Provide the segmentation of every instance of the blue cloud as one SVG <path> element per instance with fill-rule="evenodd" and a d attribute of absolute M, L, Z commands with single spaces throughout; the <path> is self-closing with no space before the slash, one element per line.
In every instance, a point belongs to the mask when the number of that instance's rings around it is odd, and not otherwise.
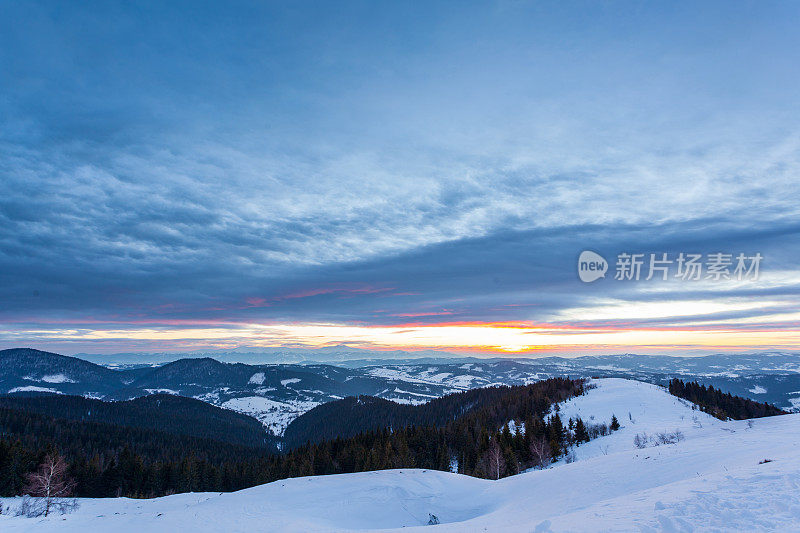
<path fill-rule="evenodd" d="M 619 284 L 578 285 L 573 268 L 578 252 L 589 247 L 613 256 L 621 251 L 761 251 L 767 258 L 765 270 L 796 272 L 800 150 L 796 86 L 800 44 L 793 24 L 799 8 L 794 4 L 737 5 L 721 2 L 625 6 L 561 4 L 547 9 L 535 3 L 433 3 L 424 9 L 399 5 L 234 2 L 219 4 L 169 2 L 152 4 L 31 2 L 3 5 L 0 31 L 0 247 L 0 316 L 9 319 L 87 316 L 323 320 L 368 323 L 456 320 L 539 320 L 602 297 L 642 301 L 666 297 Z M 790 281 L 767 287 L 738 287 L 729 297 L 793 297 L 797 288 Z M 667 296 L 678 299 L 710 297 L 705 289 L 677 286 Z M 315 297 L 285 298 L 281 295 L 316 291 Z M 352 290 L 359 285 L 383 291 Z"/>

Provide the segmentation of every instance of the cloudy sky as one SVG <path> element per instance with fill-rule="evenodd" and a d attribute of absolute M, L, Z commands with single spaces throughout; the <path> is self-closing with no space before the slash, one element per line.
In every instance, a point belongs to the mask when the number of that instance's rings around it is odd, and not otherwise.
<path fill-rule="evenodd" d="M 799 348 L 800 325 L 800 4 L 793 2 L 535 2 L 504 0 L 492 2 L 82 2 L 0 2 L 0 348 L 30 346 L 67 353 L 182 350 L 244 346 L 350 346 L 502 353 L 691 353 Z M 606 277 L 586 284 L 578 278 L 577 258 L 587 248 L 608 260 Z M 618 254 L 645 254 L 641 279 L 614 280 Z M 698 281 L 680 278 L 676 259 L 681 252 L 701 254 L 705 269 Z M 708 279 L 709 255 L 732 254 L 731 279 Z M 739 254 L 762 256 L 758 278 L 733 275 Z M 650 253 L 673 260 L 666 280 L 647 278 Z"/>

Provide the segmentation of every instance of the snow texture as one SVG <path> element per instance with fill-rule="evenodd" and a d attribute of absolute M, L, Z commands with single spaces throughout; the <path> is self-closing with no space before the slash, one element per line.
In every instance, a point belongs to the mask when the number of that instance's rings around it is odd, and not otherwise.
<path fill-rule="evenodd" d="M 259 372 L 252 375 L 248 382 L 250 384 L 262 385 L 264 383 L 265 379 L 265 373 L 263 372 Z"/>
<path fill-rule="evenodd" d="M 596 388 L 560 407 L 563 419 L 578 416 L 590 423 L 608 422 L 615 413 L 623 428 L 577 448 L 577 461 L 494 481 L 483 480 L 446 472 L 418 470 L 399 470 L 289 479 L 228 494 L 183 494 L 148 500 L 114 499 L 85 499 L 77 513 L 34 520 L 1 515 L 0 530 L 11 533 L 110 531 L 125 533 L 187 531 L 198 533 L 217 531 L 250 533 L 254 531 L 311 532 L 393 530 L 428 532 L 431 514 L 439 520 L 435 532 L 509 531 L 559 532 L 564 531 L 800 531 L 800 455 L 795 452 L 800 438 L 800 415 L 795 414 L 747 421 L 719 421 L 693 409 L 691 404 L 672 397 L 658 386 L 618 379 L 595 380 Z M 634 434 L 655 433 L 679 429 L 686 437 L 678 443 L 638 449 L 633 444 Z M 16 505 L 12 499 L 5 499 L 5 505 Z"/>
<path fill-rule="evenodd" d="M 22 386 L 10 389 L 8 392 L 10 394 L 21 392 L 42 392 L 49 393 L 62 394 L 61 392 L 51 388 L 42 387 L 38 386 Z"/>
<path fill-rule="evenodd" d="M 221 404 L 221 407 L 229 409 L 252 416 L 260 421 L 269 431 L 278 436 L 282 435 L 291 421 L 307 411 L 320 404 L 316 402 L 297 400 L 277 401 L 258 396 L 234 398 Z"/>

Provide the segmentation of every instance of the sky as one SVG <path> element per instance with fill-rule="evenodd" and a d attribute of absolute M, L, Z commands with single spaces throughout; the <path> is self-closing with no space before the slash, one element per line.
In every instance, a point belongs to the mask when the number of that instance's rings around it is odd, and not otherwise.
<path fill-rule="evenodd" d="M 476 354 L 694 353 L 797 349 L 800 344 L 800 56 L 800 4 L 793 2 L 349 2 L 0 2 L 0 348 L 27 346 L 65 353 L 182 351 L 249 346 L 318 347 L 344 345 L 371 349 L 442 350 Z M 606 276 L 588 283 L 578 277 L 578 257 L 588 249 L 607 260 Z M 615 279 L 620 254 L 644 254 L 642 279 Z M 679 254 L 700 254 L 706 269 L 698 280 L 681 279 L 677 271 Z M 730 279 L 707 277 L 712 253 L 731 254 Z M 733 274 L 737 256 L 759 259 L 759 274 L 739 279 Z M 672 261 L 666 280 L 647 277 L 650 254 Z"/>

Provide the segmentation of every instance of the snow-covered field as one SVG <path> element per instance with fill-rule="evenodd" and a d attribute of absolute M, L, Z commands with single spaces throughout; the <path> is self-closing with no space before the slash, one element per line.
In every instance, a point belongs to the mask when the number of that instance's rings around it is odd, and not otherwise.
<path fill-rule="evenodd" d="M 112 531 L 127 532 L 154 531 L 232 532 L 275 531 L 310 532 L 405 528 L 404 531 L 646 531 L 800 531 L 800 414 L 745 421 L 719 422 L 653 385 L 618 379 L 595 380 L 598 387 L 560 407 L 564 420 L 579 414 L 586 422 L 608 422 L 615 413 L 623 428 L 576 449 L 577 461 L 492 482 L 444 472 L 417 470 L 398 470 L 284 480 L 229 494 L 184 494 L 149 500 L 112 499 L 84 501 L 75 514 L 39 519 L 0 516 L 0 530 L 9 532 L 68 531 Z M 680 442 L 640 449 L 632 445 L 635 434 L 653 435 L 678 430 L 685 436 Z M 427 525 L 431 513 L 443 522 L 432 530 Z"/>
<path fill-rule="evenodd" d="M 222 403 L 221 407 L 249 415 L 257 419 L 271 432 L 276 435 L 282 435 L 291 421 L 320 404 L 316 402 L 297 400 L 289 400 L 282 402 L 259 396 L 249 396 L 251 397 L 234 398 Z"/>
<path fill-rule="evenodd" d="M 22 392 L 40 392 L 57 394 L 61 394 L 61 392 L 51 388 L 42 387 L 38 386 L 23 386 L 21 387 L 16 387 L 9 390 L 8 393 L 11 394 Z"/>
<path fill-rule="evenodd" d="M 449 392 L 457 392 L 474 387 L 489 385 L 489 380 L 478 376 L 470 375 L 461 375 L 455 376 L 449 372 L 440 372 L 438 367 L 434 366 L 422 371 L 411 372 L 406 367 L 392 368 L 386 368 L 382 367 L 372 368 L 367 372 L 370 376 L 384 379 L 396 382 L 402 382 L 419 384 L 442 385 L 452 388 Z M 388 399 L 395 401 L 393 398 L 385 398 Z"/>

